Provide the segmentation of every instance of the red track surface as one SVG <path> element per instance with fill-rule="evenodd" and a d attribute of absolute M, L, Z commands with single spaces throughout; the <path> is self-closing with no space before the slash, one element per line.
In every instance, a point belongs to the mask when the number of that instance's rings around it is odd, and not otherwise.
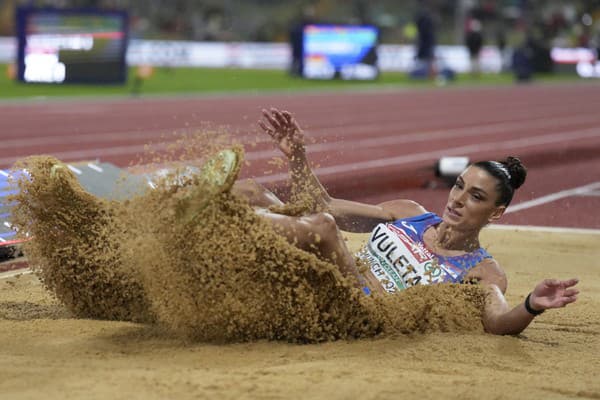
<path fill-rule="evenodd" d="M 465 89 L 371 91 L 317 94 L 221 96 L 174 98 L 21 102 L 0 104 L 0 167 L 7 168 L 18 158 L 33 154 L 52 154 L 66 161 L 97 159 L 124 167 L 135 161 L 147 142 L 160 142 L 173 131 L 194 131 L 206 126 L 207 122 L 214 126 L 226 126 L 246 143 L 255 142 L 258 134 L 256 125 L 261 109 L 274 106 L 292 111 L 315 143 L 309 146 L 309 155 L 317 166 L 318 175 L 334 195 L 373 203 L 400 197 L 413 199 L 438 212 L 444 205 L 447 189 L 423 189 L 422 185 L 433 179 L 433 165 L 442 155 L 465 155 L 477 160 L 517 155 L 529 166 L 529 179 L 513 200 L 514 205 L 554 193 L 600 181 L 600 85 L 583 84 Z M 591 190 L 583 195 L 570 196 L 505 215 L 504 223 L 589 228 L 600 228 L 600 190 Z M 253 147 L 247 146 L 247 158 L 251 163 L 242 173 L 268 185 L 281 183 L 285 177 L 284 171 L 274 171 L 268 161 L 277 154 L 265 136 Z"/>

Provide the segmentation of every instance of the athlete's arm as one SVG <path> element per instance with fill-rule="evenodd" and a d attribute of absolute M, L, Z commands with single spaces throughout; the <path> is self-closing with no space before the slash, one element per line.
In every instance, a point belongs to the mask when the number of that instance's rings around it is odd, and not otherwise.
<path fill-rule="evenodd" d="M 506 275 L 495 259 L 491 258 L 486 258 L 470 270 L 465 277 L 464 280 L 468 282 L 476 282 L 483 285 L 494 285 L 498 287 L 503 295 L 506 291 L 507 287 L 507 280 Z"/>
<path fill-rule="evenodd" d="M 270 111 L 262 110 L 264 120 L 260 120 L 258 124 L 274 141 L 282 153 L 286 156 L 288 160 L 293 190 L 302 192 L 307 194 L 312 198 L 315 203 L 314 210 L 324 211 L 329 205 L 331 198 L 312 170 L 306 156 L 306 148 L 304 140 L 304 135 L 299 125 L 289 112 L 272 108 Z"/>
<path fill-rule="evenodd" d="M 405 218 L 422 214 L 427 212 L 421 205 L 409 200 L 396 200 L 375 205 L 366 204 L 357 202 L 339 199 L 331 198 L 329 205 L 329 211 L 335 218 L 340 229 L 350 232 L 369 232 L 379 223 L 394 221 L 401 218 Z"/>
<path fill-rule="evenodd" d="M 270 135 L 284 155 L 288 158 L 293 188 L 305 192 L 312 198 L 318 211 L 327 211 L 334 216 L 340 229 L 352 232 L 368 232 L 378 223 L 384 222 L 421 214 L 426 212 L 423 207 L 411 201 L 405 200 L 397 200 L 376 205 L 372 205 L 340 199 L 332 198 L 317 178 L 307 159 L 303 132 L 296 121 L 290 113 L 272 108 L 270 111 L 263 110 L 264 121 L 259 121 L 259 125 L 266 133 Z"/>
<path fill-rule="evenodd" d="M 330 206 L 330 211 L 335 218 L 340 229 L 352 232 L 370 232 L 379 223 L 388 222 L 423 214 L 427 212 L 421 205 L 413 201 L 401 199 L 386 202 L 376 205 L 372 205 L 345 200 L 337 199 L 331 199 Z"/>
<path fill-rule="evenodd" d="M 493 284 L 485 285 L 486 295 L 486 299 L 482 319 L 485 330 L 490 333 L 503 335 L 506 334 L 518 334 L 524 330 L 531 322 L 536 315 L 527 310 L 526 301 L 511 309 L 508 305 L 502 292 L 498 286 Z M 528 303 L 529 309 L 535 313 L 554 308 L 559 308 L 576 301 L 579 291 L 572 287 L 578 283 L 578 279 L 573 279 L 562 281 L 551 279 L 546 279 L 537 285 L 528 297 Z"/>

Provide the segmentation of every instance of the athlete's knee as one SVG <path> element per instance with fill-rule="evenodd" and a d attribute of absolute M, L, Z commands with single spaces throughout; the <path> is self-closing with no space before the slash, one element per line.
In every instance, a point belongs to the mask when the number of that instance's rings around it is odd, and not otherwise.
<path fill-rule="evenodd" d="M 268 207 L 272 205 L 281 205 L 282 203 L 275 195 L 263 186 L 251 179 L 248 179 L 236 182 L 233 188 L 233 193 L 246 198 L 253 205 L 264 207 Z"/>
<path fill-rule="evenodd" d="M 321 237 L 325 239 L 329 237 L 333 237 L 337 234 L 338 228 L 336 222 L 334 218 L 331 214 L 324 212 L 319 212 L 321 213 L 316 213 L 309 216 L 310 220 L 311 230 L 314 234 L 317 234 Z"/>
<path fill-rule="evenodd" d="M 308 237 L 309 240 L 308 247 L 310 249 L 323 259 L 339 266 L 342 267 L 344 274 L 354 268 L 353 259 L 348 258 L 348 251 L 345 245 L 341 234 L 334 217 L 330 213 L 321 212 L 309 216 L 312 222 L 310 235 Z"/>
<path fill-rule="evenodd" d="M 261 188 L 255 181 L 248 179 L 243 180 L 239 180 L 235 182 L 232 191 L 239 195 L 247 196 L 250 195 L 254 195 L 262 192 Z"/>

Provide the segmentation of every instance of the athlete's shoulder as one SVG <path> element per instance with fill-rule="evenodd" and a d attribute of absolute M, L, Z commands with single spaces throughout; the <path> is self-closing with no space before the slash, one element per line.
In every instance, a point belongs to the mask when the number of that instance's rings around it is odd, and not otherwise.
<path fill-rule="evenodd" d="M 499 287 L 502 293 L 505 293 L 507 288 L 507 278 L 505 272 L 494 258 L 490 257 L 484 259 L 473 268 L 469 272 L 466 277 L 466 280 L 475 279 L 483 284 L 494 284 Z"/>
<path fill-rule="evenodd" d="M 393 216 L 392 220 L 396 220 L 401 219 L 412 217 L 424 214 L 428 212 L 423 206 L 416 202 L 411 200 L 400 199 L 386 202 L 379 204 L 381 208 L 392 216 Z"/>

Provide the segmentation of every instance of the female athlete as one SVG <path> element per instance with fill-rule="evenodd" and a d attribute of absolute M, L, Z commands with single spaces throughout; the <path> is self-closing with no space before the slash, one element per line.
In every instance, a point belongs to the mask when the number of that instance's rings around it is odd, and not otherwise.
<path fill-rule="evenodd" d="M 190 218 L 194 219 L 213 194 L 228 190 L 247 198 L 258 214 L 270 221 L 275 230 L 292 244 L 338 266 L 341 272 L 366 293 L 394 293 L 415 285 L 442 283 L 467 283 L 476 282 L 485 288 L 487 295 L 482 317 L 485 331 L 496 334 L 517 334 L 527 327 L 534 317 L 547 309 L 562 307 L 577 300 L 577 279 L 561 280 L 547 279 L 539 283 L 522 303 L 511 309 L 504 298 L 507 285 L 506 275 L 497 262 L 480 246 L 479 233 L 484 226 L 499 219 L 507 208 L 515 191 L 525 181 L 526 171 L 518 159 L 509 157 L 505 162 L 486 161 L 471 165 L 456 179 L 441 217 L 428 212 L 419 204 L 406 200 L 394 200 L 376 206 L 332 198 L 318 180 L 308 164 L 302 130 L 289 112 L 273 109 L 264 113 L 259 125 L 273 140 L 288 159 L 293 186 L 309 198 L 310 209 L 301 216 L 292 216 L 277 212 L 277 207 L 285 206 L 274 194 L 252 181 L 235 181 L 242 161 L 241 153 L 234 148 L 223 150 L 207 161 L 198 175 L 199 182 L 183 193 L 178 213 L 184 223 Z M 106 258 L 107 248 L 118 248 L 120 243 L 113 241 L 106 245 L 111 230 L 103 227 L 111 224 L 111 215 L 94 197 L 82 191 L 68 168 L 57 160 L 42 160 L 42 171 L 49 168 L 49 176 L 38 176 L 22 183 L 26 189 L 21 197 L 20 226 L 22 230 L 44 238 L 40 246 L 48 243 L 54 267 L 48 269 L 50 286 L 67 282 L 66 298 L 81 315 L 144 320 L 136 310 L 148 307 L 140 285 L 132 276 L 112 287 L 113 278 L 104 283 L 93 259 L 84 272 L 88 273 L 93 290 L 109 287 L 112 291 L 98 291 L 107 307 L 99 307 L 94 295 L 79 300 L 78 287 L 82 281 L 81 274 L 62 276 L 64 259 L 82 255 L 52 251 L 54 244 L 47 232 L 63 234 L 54 222 L 56 217 L 65 226 L 62 210 L 40 226 L 37 231 L 31 229 L 36 218 L 44 220 L 56 208 L 65 207 L 80 216 L 68 222 L 78 224 L 68 233 L 108 265 L 108 269 L 119 262 L 119 254 Z M 349 251 L 340 231 L 371 232 L 369 240 L 356 256 Z M 113 304 L 130 304 L 121 312 L 115 314 Z M 39 207 L 39 201 L 52 201 L 53 208 Z M 84 231 L 79 228 L 82 214 L 88 226 Z"/>
<path fill-rule="evenodd" d="M 371 291 L 393 293 L 414 285 L 449 282 L 460 283 L 475 282 L 484 286 L 487 293 L 483 322 L 486 331 L 495 334 L 517 334 L 524 330 L 536 316 L 548 309 L 562 307 L 577 300 L 577 279 L 560 280 L 546 279 L 539 283 L 522 303 L 511 309 L 503 296 L 507 287 L 507 278 L 499 263 L 480 246 L 479 233 L 484 226 L 499 219 L 510 203 L 515 190 L 523 184 L 526 176 L 526 169 L 517 158 L 509 157 L 505 162 L 487 161 L 472 164 L 459 176 L 451 190 L 441 217 L 427 211 L 420 205 L 410 200 L 395 200 L 376 205 L 371 205 L 332 198 L 321 184 L 310 167 L 306 156 L 303 131 L 289 112 L 272 109 L 263 111 L 263 118 L 258 125 L 271 137 L 288 160 L 293 186 L 300 187 L 311 197 L 314 205 L 313 213 L 298 217 L 284 215 L 268 211 L 268 207 L 284 205 L 275 195 L 252 181 L 238 181 L 233 187 L 233 192 L 247 197 L 260 214 L 271 221 L 274 227 L 293 244 L 337 265 L 347 277 L 354 278 L 368 295 Z M 339 230 L 354 232 L 371 232 L 368 242 L 356 256 L 368 266 L 363 270 L 357 266 L 356 257 L 350 253 Z"/>

